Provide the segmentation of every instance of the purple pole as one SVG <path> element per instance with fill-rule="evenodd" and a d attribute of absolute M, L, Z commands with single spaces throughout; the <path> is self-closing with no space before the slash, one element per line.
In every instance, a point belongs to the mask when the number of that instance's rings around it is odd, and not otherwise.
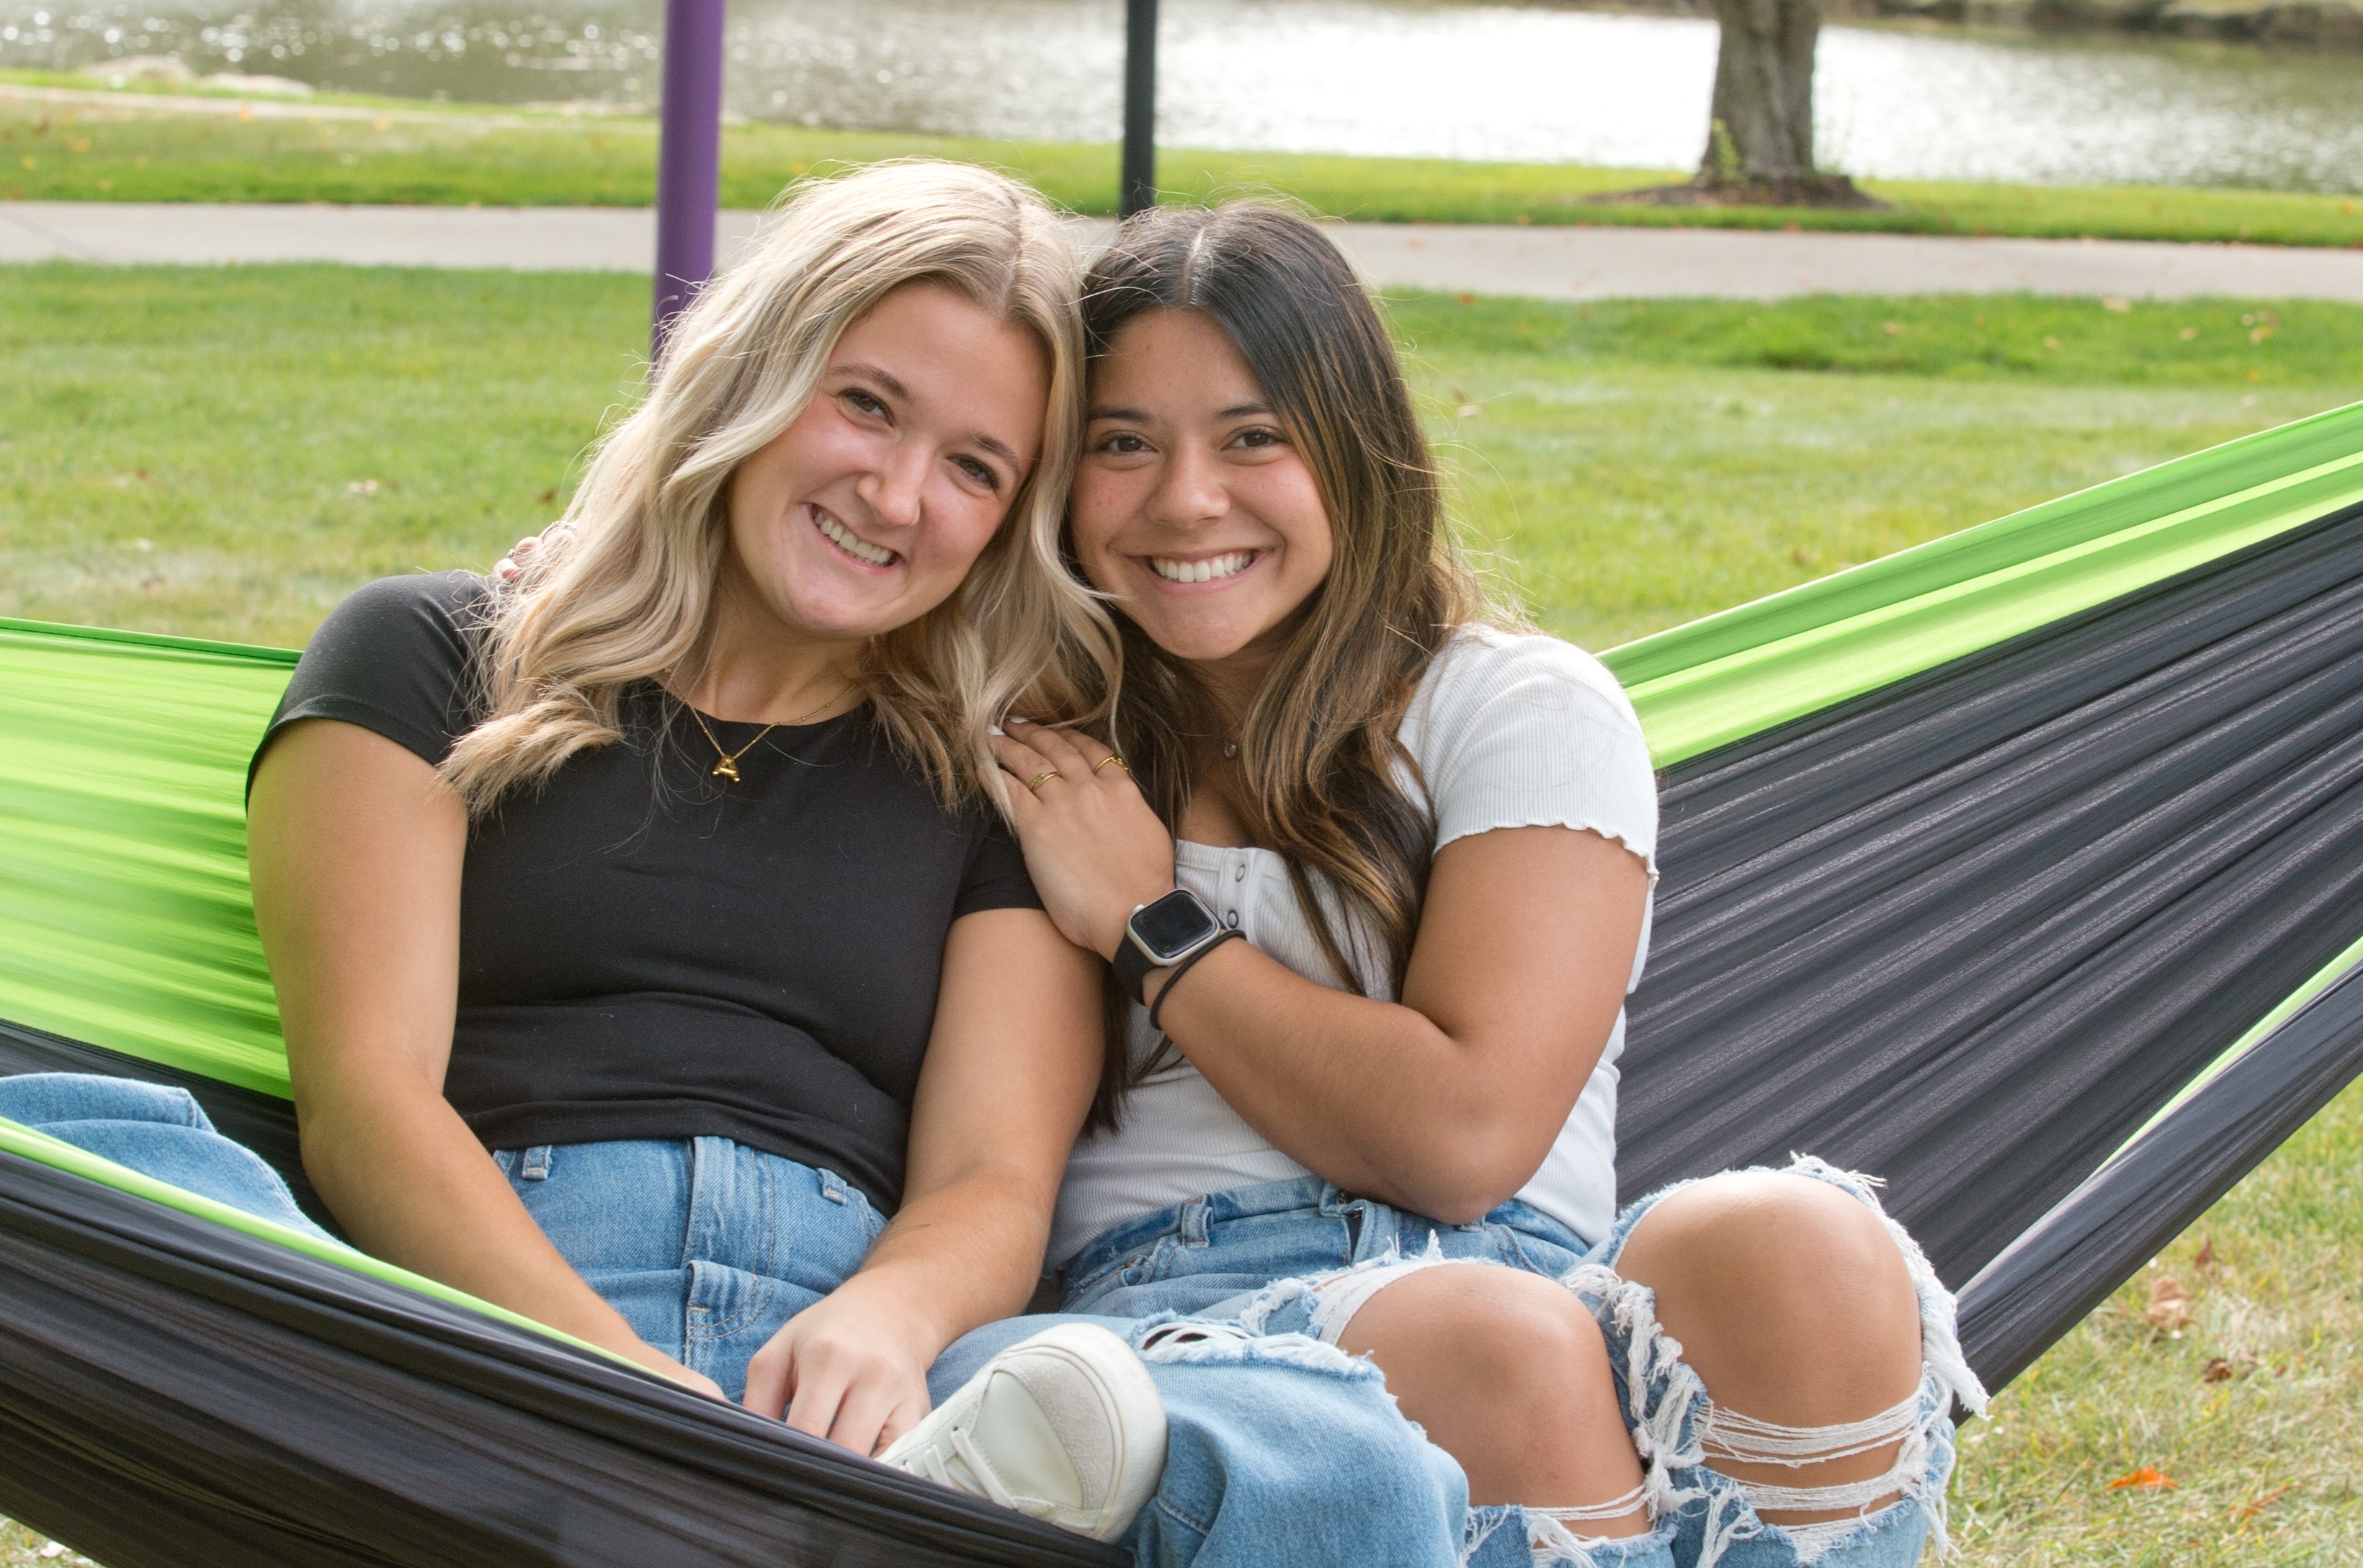
<path fill-rule="evenodd" d="M 657 243 L 650 359 L 660 358 L 671 324 L 712 274 L 718 196 L 718 167 L 727 0 L 667 0 L 657 200 Z"/>

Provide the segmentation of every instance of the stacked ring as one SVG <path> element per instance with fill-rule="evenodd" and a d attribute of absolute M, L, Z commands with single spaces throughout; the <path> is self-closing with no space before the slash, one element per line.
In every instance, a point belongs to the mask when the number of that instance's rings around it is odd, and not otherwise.
<path fill-rule="evenodd" d="M 1128 767 L 1121 756 L 1112 754 L 1093 767 L 1091 772 L 1094 775 L 1111 764 L 1115 765 L 1128 773 Z"/>
<path fill-rule="evenodd" d="M 1063 777 L 1056 768 L 1044 771 L 1026 785 L 1029 791 L 1038 792 L 1040 786 L 1052 779 Z"/>

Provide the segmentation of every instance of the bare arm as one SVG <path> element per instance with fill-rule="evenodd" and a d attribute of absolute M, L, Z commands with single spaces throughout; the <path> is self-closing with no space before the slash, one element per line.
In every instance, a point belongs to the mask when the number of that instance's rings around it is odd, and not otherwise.
<path fill-rule="evenodd" d="M 792 1320 L 750 1364 L 747 1405 L 868 1454 L 891 1442 L 929 1409 L 925 1373 L 945 1346 L 973 1327 L 1022 1311 L 1037 1281 L 1060 1176 L 1096 1085 L 1102 1052 L 1097 966 L 1037 911 L 1004 910 L 975 912 L 954 922 L 947 946 L 936 1019 L 914 1106 L 904 1203 L 854 1278 Z"/>
<path fill-rule="evenodd" d="M 265 754 L 249 804 L 249 849 L 256 915 L 281 1007 L 306 1174 L 354 1240 L 368 1252 L 633 1359 L 711 1394 L 718 1388 L 644 1344 L 544 1237 L 482 1145 L 442 1095 L 457 1004 L 460 881 L 468 827 L 460 801 L 416 754 L 367 729 L 329 719 L 295 723 Z"/>
<path fill-rule="evenodd" d="M 1274 1145 L 1338 1186 L 1451 1222 L 1472 1220 L 1514 1194 L 1539 1167 L 1599 1059 L 1623 1002 L 1647 895 L 1647 867 L 1619 843 L 1565 827 L 1526 827 L 1478 834 L 1451 843 L 1437 857 L 1401 1001 L 1381 1003 L 1306 979 L 1244 943 L 1226 943 L 1193 969 L 1159 1015 L 1166 1032 L 1240 1115 Z M 1037 888 L 1070 939 L 1112 955 L 1131 910 L 1172 888 L 1172 841 L 1119 768 L 1093 769 L 1108 752 L 1095 741 L 1029 727 L 1003 745 L 1004 763 L 1024 779 L 1054 766 L 1061 777 L 1037 795 L 1017 789 L 1017 825 Z"/>
<path fill-rule="evenodd" d="M 1374 1001 L 1310 981 L 1243 943 L 1227 943 L 1192 971 L 1159 1014 L 1164 1030 L 1247 1122 L 1292 1157 L 1341 1187 L 1454 1223 L 1474 1220 L 1515 1193 L 1541 1165 L 1598 1061 L 1620 1010 L 1638 936 L 1647 874 L 1638 857 L 1595 834 L 1554 826 L 1491 831 L 1455 841 L 1437 857 L 1401 1003 Z"/>

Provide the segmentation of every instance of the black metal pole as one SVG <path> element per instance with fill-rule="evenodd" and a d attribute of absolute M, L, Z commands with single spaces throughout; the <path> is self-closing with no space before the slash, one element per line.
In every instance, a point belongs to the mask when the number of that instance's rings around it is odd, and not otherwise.
<path fill-rule="evenodd" d="M 1120 182 L 1120 212 L 1126 217 L 1156 204 L 1155 132 L 1157 0 L 1126 0 L 1126 55 L 1123 138 Z"/>

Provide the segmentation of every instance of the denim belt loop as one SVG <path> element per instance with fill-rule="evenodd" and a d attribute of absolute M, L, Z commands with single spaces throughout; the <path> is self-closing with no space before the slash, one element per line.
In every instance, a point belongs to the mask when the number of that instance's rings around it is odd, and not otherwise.
<path fill-rule="evenodd" d="M 552 1146 L 545 1143 L 529 1147 L 524 1152 L 519 1176 L 522 1180 L 541 1181 L 549 1178 L 551 1165 Z"/>
<path fill-rule="evenodd" d="M 1209 1213 L 1211 1203 L 1209 1198 L 1200 1197 L 1182 1206 L 1179 1233 L 1183 1245 L 1204 1246 L 1209 1242 Z"/>
<path fill-rule="evenodd" d="M 842 1206 L 848 1202 L 846 1183 L 835 1173 L 827 1169 L 816 1169 L 821 1198 L 832 1203 Z"/>
<path fill-rule="evenodd" d="M 1353 1262 L 1359 1263 L 1403 1251 L 1403 1214 L 1391 1206 L 1364 1198 L 1357 1202 L 1357 1222 Z"/>

